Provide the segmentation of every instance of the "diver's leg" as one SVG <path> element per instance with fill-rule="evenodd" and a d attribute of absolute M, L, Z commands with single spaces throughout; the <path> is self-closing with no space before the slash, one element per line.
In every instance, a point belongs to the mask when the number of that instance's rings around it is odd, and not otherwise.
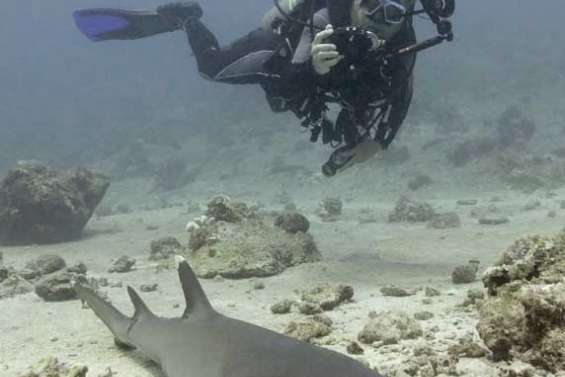
<path fill-rule="evenodd" d="M 202 15 L 202 11 L 196 2 L 188 2 L 186 3 L 173 3 L 162 6 L 157 9 L 158 13 L 169 18 L 173 22 L 177 22 L 187 32 L 188 40 L 196 59 L 200 73 L 211 80 L 232 83 L 261 83 L 267 73 L 264 68 L 264 63 L 273 53 L 279 45 L 279 38 L 271 31 L 260 28 L 224 47 L 220 47 L 218 41 L 214 35 L 200 19 Z"/>
<path fill-rule="evenodd" d="M 190 45 L 196 57 L 198 63 L 199 69 L 203 74 L 207 75 L 209 59 L 205 59 L 208 51 L 219 49 L 219 43 L 214 35 L 200 20 L 203 14 L 201 7 L 197 2 L 176 2 L 157 7 L 157 13 L 168 20 L 172 24 L 177 25 L 179 29 L 183 29 L 186 31 Z"/>
<path fill-rule="evenodd" d="M 203 14 L 203 12 L 198 2 L 191 1 L 189 2 L 183 2 L 171 3 L 159 6 L 156 11 L 160 16 L 164 18 L 170 23 L 176 25 L 179 29 L 183 28 L 185 23 L 191 20 L 195 20 L 201 18 Z"/>
<path fill-rule="evenodd" d="M 357 125 L 357 121 L 351 117 L 349 111 L 342 109 L 336 122 L 343 134 L 344 141 L 344 145 L 338 148 L 332 153 L 327 161 L 322 167 L 322 172 L 325 176 L 330 177 L 356 164 L 364 162 L 371 158 L 383 149 L 381 142 L 374 140 L 370 133 L 358 130 Z"/>
<path fill-rule="evenodd" d="M 241 84 L 261 83 L 268 74 L 265 69 L 264 64 L 273 54 L 279 45 L 278 37 L 271 32 L 259 28 L 225 46 L 220 47 L 215 37 L 200 20 L 195 20 L 186 25 L 186 30 L 189 42 L 196 58 L 200 73 L 214 81 Z"/>
<path fill-rule="evenodd" d="M 325 176 L 330 177 L 356 164 L 367 161 L 378 153 L 383 150 L 381 143 L 370 138 L 366 138 L 361 141 L 353 144 L 347 144 L 336 149 L 330 156 L 327 162 L 322 165 L 322 172 Z"/>

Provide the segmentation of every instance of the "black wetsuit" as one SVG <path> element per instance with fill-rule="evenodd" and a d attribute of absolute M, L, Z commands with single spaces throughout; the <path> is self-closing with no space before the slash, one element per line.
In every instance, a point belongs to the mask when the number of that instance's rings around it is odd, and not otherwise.
<path fill-rule="evenodd" d="M 389 104 L 386 116 L 378 125 L 376 138 L 385 149 L 392 141 L 405 118 L 412 98 L 412 76 L 415 59 L 414 54 L 396 58 L 389 62 L 391 80 L 383 84 L 380 67 L 355 80 L 341 74 L 336 66 L 329 75 L 320 76 L 314 72 L 309 55 L 309 46 L 299 46 L 307 38 L 311 43 L 311 35 L 304 30 L 303 35 L 293 39 L 285 38 L 273 31 L 260 28 L 222 48 L 213 34 L 200 20 L 194 20 L 186 25 L 188 39 L 197 61 L 199 71 L 205 78 L 218 82 L 237 84 L 258 84 L 262 86 L 273 111 L 292 111 L 299 117 L 304 117 L 304 107 L 313 92 L 323 90 L 346 89 L 349 102 L 362 113 L 367 105 L 373 101 L 382 100 L 384 95 Z M 407 20 L 403 28 L 387 45 L 389 50 L 393 51 L 417 42 L 411 20 Z M 323 9 L 317 13 L 315 23 L 318 28 L 322 28 L 329 23 L 328 11 Z M 353 117 L 356 111 L 342 111 L 339 117 Z M 354 144 L 356 139 L 346 137 L 346 144 Z M 297 54 L 303 55 L 297 58 Z"/>

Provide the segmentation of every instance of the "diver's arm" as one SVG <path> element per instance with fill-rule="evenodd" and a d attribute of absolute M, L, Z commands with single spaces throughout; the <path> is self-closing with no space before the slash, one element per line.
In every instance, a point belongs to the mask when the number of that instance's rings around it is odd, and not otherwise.
<path fill-rule="evenodd" d="M 317 32 L 325 29 L 330 22 L 328 12 L 326 8 L 325 8 L 315 13 L 314 18 L 314 27 L 313 34 L 310 27 L 305 27 L 303 31 L 300 39 L 294 53 L 292 60 L 292 64 L 298 64 L 303 63 L 307 61 L 311 61 L 312 55 L 311 57 L 312 42 Z"/>
<path fill-rule="evenodd" d="M 317 74 L 312 63 L 311 49 L 313 37 L 309 27 L 306 27 L 301 34 L 298 45 L 291 58 L 273 59 L 269 64 L 270 71 L 277 73 L 278 78 L 264 82 L 262 85 L 266 92 L 272 110 L 277 112 L 281 111 L 292 110 L 299 117 L 303 117 L 302 108 L 305 102 L 315 90 L 322 76 Z M 328 24 L 327 11 L 321 10 L 314 15 L 314 22 L 316 26 L 315 31 L 323 28 Z"/>
<path fill-rule="evenodd" d="M 314 15 L 314 31 L 309 27 L 305 27 L 302 33 L 301 37 L 292 57 L 291 62 L 280 69 L 280 81 L 288 84 L 289 89 L 294 92 L 295 96 L 297 87 L 299 92 L 304 93 L 311 93 L 320 82 L 324 79 L 322 75 L 316 71 L 312 56 L 312 42 L 319 30 L 324 30 L 329 23 L 329 19 L 327 9 L 323 8 Z"/>

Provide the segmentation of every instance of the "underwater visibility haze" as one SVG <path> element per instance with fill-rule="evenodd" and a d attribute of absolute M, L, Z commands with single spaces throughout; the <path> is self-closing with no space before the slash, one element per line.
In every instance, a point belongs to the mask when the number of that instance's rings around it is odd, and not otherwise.
<path fill-rule="evenodd" d="M 243 377 L 307 376 L 317 377 L 440 376 L 565 376 L 565 146 L 564 5 L 561 1 L 301 0 L 256 0 L 167 3 L 154 0 L 70 0 L 55 2 L 4 0 L 0 34 L 0 377 L 94 376 Z"/>

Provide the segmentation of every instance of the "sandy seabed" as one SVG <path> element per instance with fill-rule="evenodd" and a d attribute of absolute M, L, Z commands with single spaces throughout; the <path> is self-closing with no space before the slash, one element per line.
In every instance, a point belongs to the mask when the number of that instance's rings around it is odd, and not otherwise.
<path fill-rule="evenodd" d="M 497 203 L 510 218 L 510 223 L 497 226 L 483 226 L 468 215 L 472 207 L 457 206 L 454 199 L 436 199 L 428 201 L 438 210 L 458 212 L 462 220 L 462 228 L 441 230 L 429 229 L 423 224 L 392 224 L 387 222 L 387 215 L 394 203 L 369 203 L 379 216 L 376 223 L 359 224 L 358 211 L 368 203 L 348 202 L 340 219 L 335 222 L 324 222 L 314 213 L 318 203 L 298 203 L 298 209 L 312 221 L 310 229 L 323 256 L 323 261 L 291 268 L 275 277 L 247 280 L 202 280 L 203 285 L 214 306 L 222 313 L 281 332 L 289 321 L 303 318 L 301 314 L 274 315 L 270 310 L 271 304 L 286 298 L 297 298 L 296 291 L 324 282 L 351 284 L 355 290 L 354 301 L 326 313 L 334 322 L 333 341 L 328 347 L 344 353 L 349 340 L 355 340 L 370 311 L 401 310 L 411 314 L 424 310 L 434 313 L 434 318 L 421 322 L 425 332 L 436 325 L 439 329 L 430 345 L 440 353 L 463 336 L 475 334 L 476 312 L 455 309 L 464 300 L 469 289 L 482 287 L 480 281 L 467 285 L 452 285 L 450 275 L 453 267 L 473 259 L 481 260 L 481 269 L 491 264 L 513 241 L 527 234 L 554 233 L 562 229 L 565 212 L 557 210 L 556 218 L 547 217 L 548 211 L 554 209 L 559 198 L 565 198 L 565 192 L 556 191 L 556 197 L 545 200 L 540 208 L 523 212 L 524 197 L 519 195 L 514 198 L 505 194 L 503 203 Z M 120 376 L 136 377 L 161 376 L 159 368 L 135 352 L 127 352 L 117 348 L 110 333 L 90 310 L 82 309 L 79 301 L 45 302 L 33 293 L 0 301 L 0 375 L 7 377 L 19 376 L 43 357 L 54 356 L 66 363 L 88 365 L 90 377 L 102 374 L 109 368 Z M 159 283 L 158 291 L 141 294 L 152 310 L 159 315 L 169 317 L 180 316 L 185 305 L 175 269 L 156 273 L 155 262 L 148 261 L 150 240 L 173 235 L 183 242 L 188 242 L 183 226 L 198 213 L 189 214 L 183 206 L 159 210 L 137 211 L 127 214 L 91 219 L 81 241 L 46 246 L 2 247 L 5 264 L 20 268 L 33 257 L 44 254 L 59 254 L 70 264 L 80 260 L 87 265 L 91 276 L 109 278 L 137 288 L 144 283 Z M 432 286 L 443 293 L 427 306 L 422 303 L 423 292 L 405 298 L 383 297 L 379 289 L 390 284 L 408 288 Z M 415 340 L 402 343 L 401 352 L 381 353 L 366 345 L 362 358 L 373 366 L 394 365 L 407 358 L 407 350 Z M 462 375 L 496 376 L 496 369 L 486 361 L 461 360 L 458 367 Z M 137 259 L 136 270 L 123 274 L 106 273 L 111 259 L 126 255 Z M 108 295 L 114 304 L 126 313 L 133 313 L 125 288 L 107 288 Z M 496 193 L 484 193 L 472 197 L 485 204 Z M 252 289 L 257 280 L 263 282 L 266 289 Z"/>

